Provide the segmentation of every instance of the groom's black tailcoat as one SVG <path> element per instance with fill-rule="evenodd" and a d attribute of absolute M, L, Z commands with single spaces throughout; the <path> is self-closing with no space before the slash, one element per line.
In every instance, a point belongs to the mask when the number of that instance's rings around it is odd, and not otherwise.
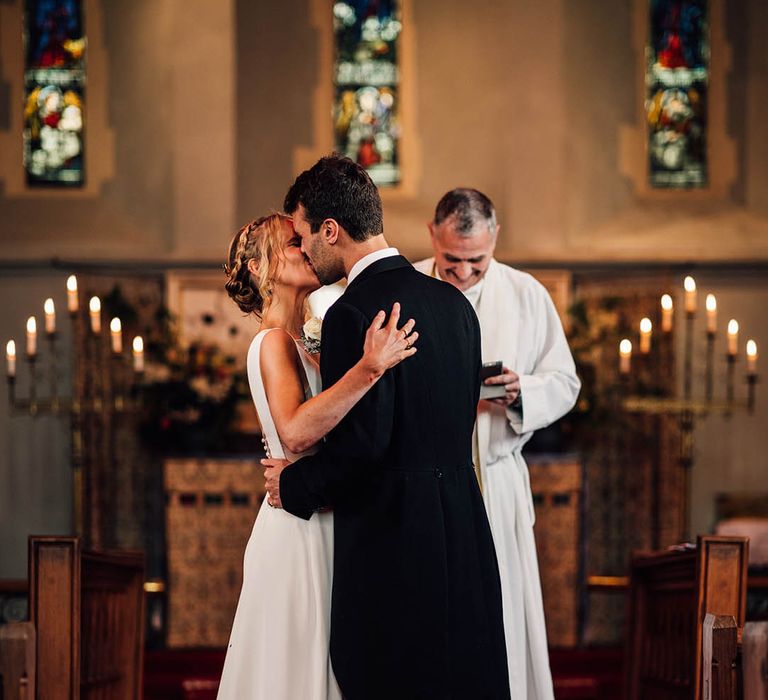
<path fill-rule="evenodd" d="M 472 466 L 472 436 L 479 393 L 480 331 L 475 312 L 458 289 L 417 272 L 404 257 L 396 256 L 376 261 L 360 274 L 328 312 L 323 323 L 321 366 L 324 387 L 332 385 L 362 357 L 365 333 L 376 313 L 400 301 L 403 321 L 414 317 L 419 335 L 417 354 L 387 372 L 329 435 L 321 451 L 284 469 L 279 488 L 284 509 L 307 519 L 319 507 L 330 506 L 334 510 L 335 542 L 331 629 L 331 656 L 333 668 L 345 700 L 471 699 L 510 698 L 498 568 L 488 520 Z"/>

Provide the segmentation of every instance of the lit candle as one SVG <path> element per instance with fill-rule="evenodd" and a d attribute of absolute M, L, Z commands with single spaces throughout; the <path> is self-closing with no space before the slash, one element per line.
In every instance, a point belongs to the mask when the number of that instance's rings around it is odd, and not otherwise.
<path fill-rule="evenodd" d="M 652 332 L 652 323 L 650 319 L 646 317 L 641 320 L 640 325 L 640 351 L 642 354 L 646 354 L 650 353 Z"/>
<path fill-rule="evenodd" d="M 619 347 L 620 361 L 620 374 L 628 374 L 630 370 L 632 350 L 632 342 L 628 339 L 623 339 L 620 343 Z"/>
<path fill-rule="evenodd" d="M 695 313 L 697 306 L 696 283 L 692 276 L 686 276 L 684 280 L 685 298 L 685 311 L 690 314 Z"/>
<path fill-rule="evenodd" d="M 28 318 L 26 329 L 27 330 L 26 341 L 26 352 L 28 357 L 34 358 L 37 352 L 37 329 L 36 320 L 34 316 Z"/>
<path fill-rule="evenodd" d="M 116 354 L 121 354 L 123 349 L 122 342 L 122 335 L 121 322 L 119 318 L 112 318 L 110 325 L 111 337 L 112 351 Z"/>
<path fill-rule="evenodd" d="M 133 340 L 133 367 L 135 372 L 139 373 L 144 371 L 144 351 L 143 340 L 141 336 L 136 336 Z"/>
<path fill-rule="evenodd" d="M 66 284 L 67 290 L 67 300 L 69 313 L 74 315 L 78 310 L 78 293 L 77 280 L 75 274 L 68 277 Z"/>
<path fill-rule="evenodd" d="M 89 305 L 91 325 L 91 329 L 94 334 L 99 334 L 101 331 L 101 304 L 100 300 L 96 295 L 90 299 Z"/>
<path fill-rule="evenodd" d="M 728 324 L 727 330 L 728 344 L 728 355 L 735 358 L 738 352 L 738 342 L 739 324 L 735 319 L 731 319 Z"/>
<path fill-rule="evenodd" d="M 672 331 L 673 319 L 673 302 L 672 298 L 669 294 L 665 294 L 661 297 L 662 319 L 662 331 L 666 333 Z"/>
<path fill-rule="evenodd" d="M 16 348 L 14 340 L 8 340 L 6 348 L 7 370 L 7 376 L 12 379 L 16 374 Z"/>
<path fill-rule="evenodd" d="M 44 304 L 45 327 L 46 332 L 49 336 L 55 334 L 55 306 L 52 298 L 47 298 Z"/>
<path fill-rule="evenodd" d="M 706 298 L 707 324 L 707 332 L 712 335 L 716 334 L 717 320 L 717 304 L 715 296 L 712 294 L 708 294 Z"/>
<path fill-rule="evenodd" d="M 756 363 L 758 358 L 757 345 L 753 339 L 748 340 L 746 345 L 747 365 L 747 371 L 748 375 L 753 376 L 756 374 Z"/>

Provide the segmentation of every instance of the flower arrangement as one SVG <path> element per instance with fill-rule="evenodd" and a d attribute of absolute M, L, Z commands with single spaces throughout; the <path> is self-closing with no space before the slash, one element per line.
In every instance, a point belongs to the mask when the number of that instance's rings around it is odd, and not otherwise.
<path fill-rule="evenodd" d="M 130 402 L 137 409 L 130 414 L 130 426 L 125 424 L 126 431 L 135 431 L 145 446 L 162 453 L 216 452 L 239 453 L 253 449 L 253 432 L 258 430 L 244 364 L 243 339 L 250 331 L 232 324 L 224 315 L 217 316 L 206 308 L 200 314 L 197 325 L 193 324 L 192 341 L 185 342 L 180 331 L 180 321 L 164 303 L 161 285 L 130 283 L 125 294 L 122 280 L 115 283 L 109 292 L 102 291 L 102 311 L 105 318 L 120 317 L 125 338 L 140 334 L 144 341 L 144 369 L 138 382 L 132 379 Z M 114 381 L 123 384 L 122 373 L 131 371 L 128 352 L 121 363 L 115 363 Z M 205 336 L 208 327 L 215 331 Z"/>
<path fill-rule="evenodd" d="M 673 350 L 670 338 L 659 338 L 660 348 L 647 362 L 639 362 L 631 380 L 622 381 L 618 372 L 618 344 L 623 337 L 634 337 L 638 320 L 656 300 L 652 293 L 633 291 L 622 296 L 593 294 L 578 299 L 568 310 L 569 322 L 568 341 L 582 385 L 576 407 L 558 423 L 564 441 L 569 449 L 577 449 L 585 453 L 592 451 L 597 444 L 609 442 L 608 433 L 618 429 L 634 435 L 634 420 L 621 409 L 621 402 L 628 394 L 639 391 L 647 394 L 664 395 L 669 389 L 673 364 Z"/>
<path fill-rule="evenodd" d="M 226 437 L 230 433 L 238 400 L 247 393 L 247 382 L 244 373 L 235 369 L 235 357 L 226 355 L 218 346 L 192 342 L 188 347 L 172 345 L 159 349 L 160 353 L 147 361 L 142 389 L 146 411 L 143 434 L 150 442 L 164 450 L 177 451 L 202 450 L 227 450 Z"/>
<path fill-rule="evenodd" d="M 237 367 L 235 356 L 227 353 L 217 344 L 205 342 L 180 343 L 176 319 L 165 309 L 157 326 L 147 339 L 145 371 L 141 389 L 145 411 L 142 423 L 142 435 L 152 446 L 169 452 L 210 451 L 228 451 L 238 402 L 249 395 L 246 373 Z"/>

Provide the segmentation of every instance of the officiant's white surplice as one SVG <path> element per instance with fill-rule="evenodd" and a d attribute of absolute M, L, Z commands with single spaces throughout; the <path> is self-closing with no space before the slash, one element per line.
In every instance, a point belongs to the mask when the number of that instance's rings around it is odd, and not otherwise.
<path fill-rule="evenodd" d="M 552 700 L 553 693 L 533 526 L 535 518 L 528 469 L 520 451 L 536 430 L 545 427 L 561 417 L 574 406 L 581 386 L 558 314 L 546 289 L 530 275 L 492 260 L 484 279 L 465 293 L 477 312 L 481 328 L 483 362 L 501 361 L 520 376 L 522 407 L 508 409 L 486 401 L 480 402 L 476 430 L 484 499 L 495 542 L 501 577 L 510 684 L 514 697 L 530 700 Z M 434 258 L 418 262 L 415 267 L 426 274 L 436 274 Z"/>

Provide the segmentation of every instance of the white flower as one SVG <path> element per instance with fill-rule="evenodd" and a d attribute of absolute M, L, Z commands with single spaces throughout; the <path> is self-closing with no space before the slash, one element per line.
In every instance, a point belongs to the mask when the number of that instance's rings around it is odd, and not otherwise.
<path fill-rule="evenodd" d="M 303 326 L 303 335 L 310 340 L 314 340 L 321 341 L 322 320 L 317 317 L 312 317 Z"/>
<path fill-rule="evenodd" d="M 301 334 L 301 339 L 305 349 L 310 354 L 316 354 L 320 352 L 321 342 L 322 319 L 316 317 L 312 317 L 303 326 Z"/>

